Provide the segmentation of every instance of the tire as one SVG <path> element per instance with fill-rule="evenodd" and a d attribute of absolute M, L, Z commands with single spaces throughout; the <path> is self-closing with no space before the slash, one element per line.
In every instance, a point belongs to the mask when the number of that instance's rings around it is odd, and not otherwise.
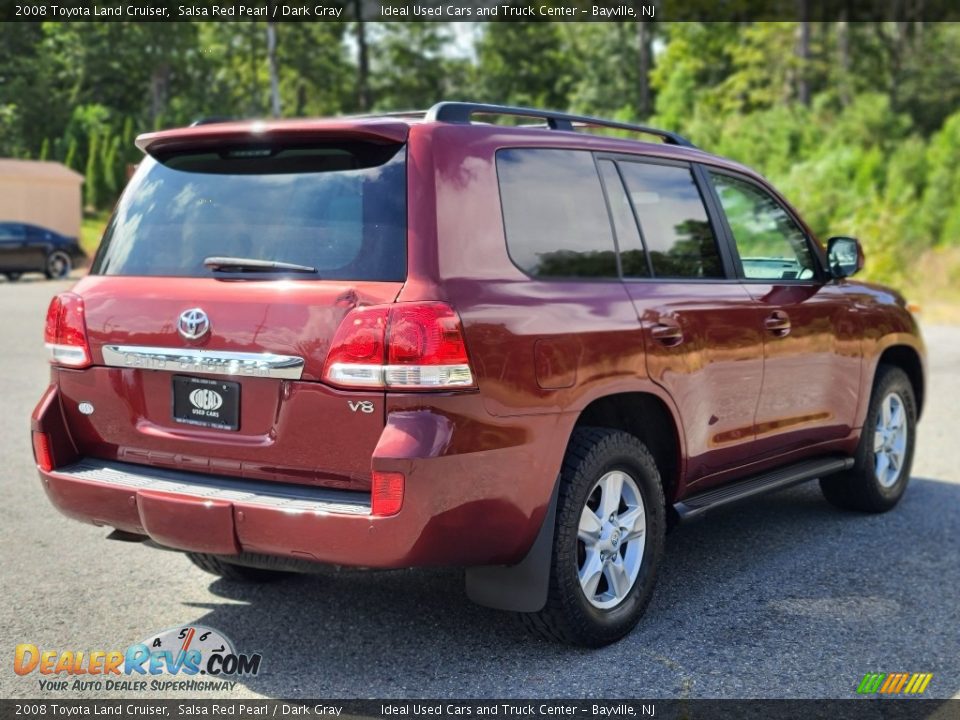
<path fill-rule="evenodd" d="M 48 254 L 45 262 L 44 273 L 48 279 L 62 279 L 68 277 L 72 269 L 72 262 L 68 253 L 60 250 L 55 250 Z"/>
<path fill-rule="evenodd" d="M 651 453 L 637 438 L 624 432 L 601 428 L 577 428 L 571 438 L 561 472 L 547 602 L 541 612 L 520 614 L 521 623 L 532 633 L 547 640 L 588 647 L 600 647 L 618 641 L 636 626 L 650 601 L 663 552 L 665 531 L 665 506 L 661 478 Z M 620 533 L 632 517 L 638 520 L 632 529 L 640 534 L 621 541 Z M 581 571 L 585 579 L 596 579 L 591 596 L 581 582 Z M 612 499 L 617 500 L 615 515 L 619 523 L 609 523 L 609 513 Z M 590 548 L 579 532 L 582 520 L 587 520 L 584 535 L 590 538 Z M 620 478 L 621 490 L 616 494 L 617 474 Z M 615 587 L 614 580 L 624 581 L 628 584 Z M 603 508 L 602 520 L 594 511 Z M 588 508 L 594 519 L 587 519 Z M 600 567 L 599 573 L 587 571 Z"/>
<path fill-rule="evenodd" d="M 236 564 L 232 563 L 217 555 L 194 553 L 185 553 L 191 562 L 199 568 L 204 571 L 231 581 L 251 583 L 263 583 L 272 582 L 289 577 L 291 573 L 282 571 Z"/>
<path fill-rule="evenodd" d="M 871 513 L 883 513 L 895 507 L 904 493 L 909 481 L 915 446 L 917 410 L 913 387 L 905 372 L 897 367 L 882 364 L 878 369 L 867 414 L 852 469 L 820 479 L 820 487 L 826 499 L 838 508 Z M 902 422 L 898 424 L 896 418 L 898 412 Z"/>
<path fill-rule="evenodd" d="M 16 282 L 22 277 L 22 273 L 18 272 L 12 272 L 8 273 L 5 273 L 5 276 L 9 282 Z"/>

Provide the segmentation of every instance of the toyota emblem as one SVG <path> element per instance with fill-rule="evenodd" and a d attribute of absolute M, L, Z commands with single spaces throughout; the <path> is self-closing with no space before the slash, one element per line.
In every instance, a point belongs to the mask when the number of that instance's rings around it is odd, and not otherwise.
<path fill-rule="evenodd" d="M 207 315 L 201 308 L 193 308 L 183 311 L 180 315 L 178 321 L 178 330 L 181 336 L 188 340 L 195 340 L 204 336 L 210 329 L 210 323 Z"/>

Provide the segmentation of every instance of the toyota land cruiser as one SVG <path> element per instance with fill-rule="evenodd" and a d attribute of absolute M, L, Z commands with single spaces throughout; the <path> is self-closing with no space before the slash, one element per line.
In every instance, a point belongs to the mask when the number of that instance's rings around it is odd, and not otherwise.
<path fill-rule="evenodd" d="M 822 247 L 795 210 L 757 172 L 697 149 L 679 135 L 657 129 L 534 109 L 444 102 L 423 113 L 365 118 L 213 123 L 143 135 L 136 142 L 146 156 L 119 202 L 88 275 L 50 304 L 45 333 L 53 373 L 31 421 L 36 462 L 48 497 L 65 515 L 187 554 L 200 568 L 236 580 L 262 580 L 324 564 L 378 568 L 442 565 L 466 567 L 466 592 L 476 602 L 518 613 L 531 630 L 551 639 L 596 647 L 614 641 L 633 629 L 651 598 L 668 526 L 746 497 L 817 478 L 827 501 L 841 508 L 878 513 L 894 507 L 907 487 L 924 391 L 924 349 L 915 321 L 898 292 L 849 279 L 865 262 L 858 240 L 838 236 Z"/>

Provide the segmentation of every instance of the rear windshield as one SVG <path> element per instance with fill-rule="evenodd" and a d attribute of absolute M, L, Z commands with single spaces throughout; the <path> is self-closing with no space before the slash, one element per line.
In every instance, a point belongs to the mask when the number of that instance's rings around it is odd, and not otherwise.
<path fill-rule="evenodd" d="M 404 146 L 364 143 L 301 147 L 231 147 L 146 158 L 128 186 L 107 229 L 91 270 L 93 274 L 133 276 L 235 277 L 238 271 L 216 272 L 203 264 L 206 258 L 223 257 L 287 263 L 315 268 L 316 273 L 297 273 L 294 278 L 375 281 L 402 281 L 406 274 L 406 191 Z"/>

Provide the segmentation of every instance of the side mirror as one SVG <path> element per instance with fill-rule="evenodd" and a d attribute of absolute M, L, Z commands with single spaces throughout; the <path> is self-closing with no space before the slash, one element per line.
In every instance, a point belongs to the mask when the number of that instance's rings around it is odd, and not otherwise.
<path fill-rule="evenodd" d="M 827 252 L 829 269 L 834 278 L 843 278 L 851 276 L 863 269 L 865 262 L 865 256 L 860 241 L 856 238 L 844 236 L 839 236 L 828 239 Z"/>

